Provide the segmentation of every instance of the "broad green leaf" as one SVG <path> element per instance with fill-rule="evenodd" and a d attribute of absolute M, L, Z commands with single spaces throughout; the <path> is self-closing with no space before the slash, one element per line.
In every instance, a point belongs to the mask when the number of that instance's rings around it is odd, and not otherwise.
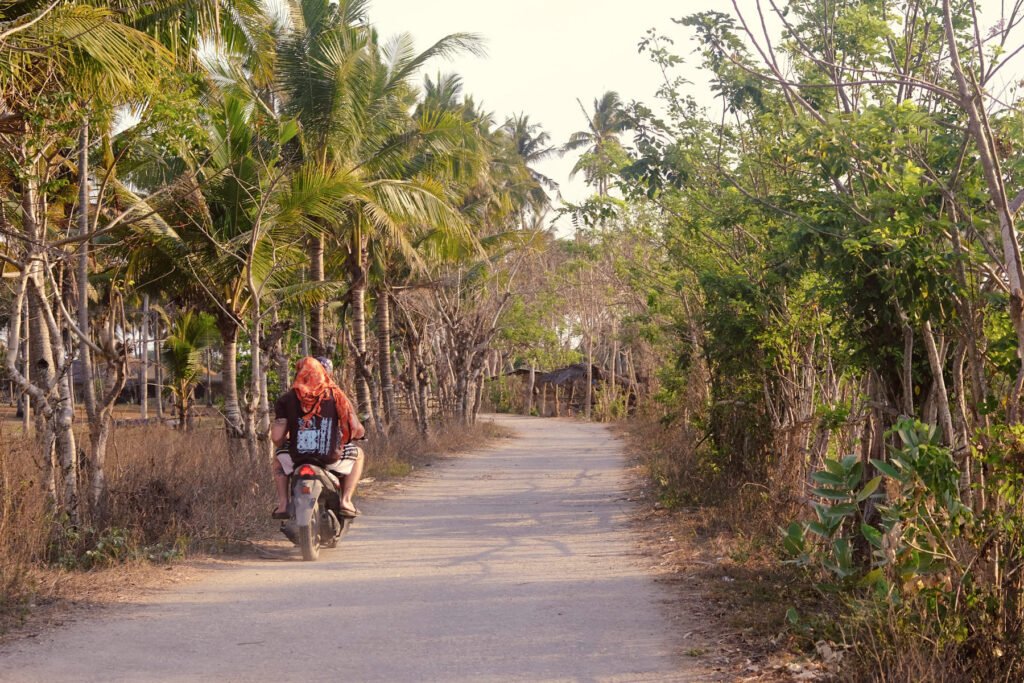
<path fill-rule="evenodd" d="M 825 526 L 818 522 L 811 522 L 807 524 L 807 530 L 823 538 L 827 538 L 831 536 L 829 529 L 825 527 Z"/>
<path fill-rule="evenodd" d="M 820 470 L 812 474 L 812 478 L 816 483 L 834 486 L 841 486 L 845 485 L 845 478 L 827 471 L 822 471 Z"/>
<path fill-rule="evenodd" d="M 871 462 L 874 467 L 884 475 L 901 482 L 903 479 L 902 473 L 889 463 L 880 460 L 872 459 Z"/>
<path fill-rule="evenodd" d="M 827 471 L 836 476 L 844 479 L 847 473 L 847 469 L 843 467 L 842 463 L 836 460 L 826 459 L 824 463 Z"/>
<path fill-rule="evenodd" d="M 842 491 L 837 491 L 821 488 L 814 488 L 810 491 L 815 495 L 829 500 L 842 501 L 850 500 L 850 494 Z"/>
<path fill-rule="evenodd" d="M 856 497 L 857 502 L 862 502 L 872 495 L 878 488 L 881 482 L 882 478 L 881 476 L 877 476 L 868 482 Z"/>
<path fill-rule="evenodd" d="M 869 543 L 876 548 L 881 549 L 882 545 L 883 534 L 877 529 L 867 524 L 862 524 L 861 529 L 862 533 Z"/>

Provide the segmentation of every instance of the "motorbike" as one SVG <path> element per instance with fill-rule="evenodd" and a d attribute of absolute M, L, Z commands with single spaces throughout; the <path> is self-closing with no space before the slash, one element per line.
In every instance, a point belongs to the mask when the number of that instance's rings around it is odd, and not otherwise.
<path fill-rule="evenodd" d="M 304 561 L 317 560 L 321 548 L 333 548 L 347 534 L 353 519 L 342 514 L 340 506 L 342 485 L 342 480 L 338 475 L 315 462 L 305 462 L 297 465 L 289 478 L 289 519 L 281 522 L 281 530 L 288 539 L 299 547 Z"/>

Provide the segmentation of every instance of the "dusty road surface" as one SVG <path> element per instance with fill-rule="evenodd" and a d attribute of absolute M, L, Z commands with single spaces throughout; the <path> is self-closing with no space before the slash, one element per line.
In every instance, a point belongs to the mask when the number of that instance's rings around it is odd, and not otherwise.
<path fill-rule="evenodd" d="M 364 515 L 338 549 L 322 551 L 319 561 L 307 564 L 297 559 L 247 561 L 210 573 L 191 585 L 145 598 L 137 604 L 110 609 L 39 638 L 14 642 L 0 649 L 0 682 L 123 681 L 361 681 L 463 683 L 501 681 L 628 682 L 709 680 L 684 653 L 687 645 L 678 638 L 695 626 L 672 618 L 672 595 L 653 580 L 629 530 L 622 453 L 603 427 L 564 420 L 498 418 L 520 435 L 488 451 L 441 461 L 394 496 L 362 502 Z"/>

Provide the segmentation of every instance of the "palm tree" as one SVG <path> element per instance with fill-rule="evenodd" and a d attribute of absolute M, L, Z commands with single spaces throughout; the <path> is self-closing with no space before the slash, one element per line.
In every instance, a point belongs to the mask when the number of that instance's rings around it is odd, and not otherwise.
<path fill-rule="evenodd" d="M 530 180 L 524 188 L 525 194 L 522 201 L 521 224 L 526 228 L 525 210 L 529 209 L 535 220 L 539 220 L 550 206 L 551 202 L 548 192 L 558 192 L 558 183 L 537 170 L 534 165 L 558 154 L 558 148 L 550 145 L 550 135 L 544 131 L 539 124 L 531 122 L 527 114 L 521 113 L 507 120 L 500 130 L 508 137 L 512 149 L 518 157 Z"/>
<path fill-rule="evenodd" d="M 557 155 L 559 151 L 557 147 L 550 145 L 550 135 L 542 129 L 541 125 L 530 121 L 529 114 L 520 113 L 508 119 L 503 127 L 504 131 L 510 136 L 514 147 L 528 169 L 531 176 L 539 185 L 550 191 L 557 191 L 558 183 L 536 170 L 533 165 Z"/>
<path fill-rule="evenodd" d="M 629 121 L 625 115 L 619 95 L 613 91 L 609 91 L 593 102 L 593 113 L 588 113 L 582 103 L 577 101 L 587 121 L 587 129 L 573 133 L 566 144 L 562 146 L 563 153 L 587 148 L 572 170 L 570 178 L 583 171 L 588 184 L 596 185 L 599 196 L 607 196 L 609 187 L 609 180 L 625 162 L 625 153 L 619 141 L 619 135 L 629 127 Z"/>
<path fill-rule="evenodd" d="M 177 403 L 179 417 L 178 426 L 182 431 L 191 427 L 191 407 L 195 389 L 206 369 L 202 364 L 203 352 L 215 343 L 218 338 L 216 320 L 208 314 L 189 310 L 180 313 L 172 320 L 166 319 L 168 334 L 164 341 L 161 358 L 167 373 L 168 386 Z"/>
<path fill-rule="evenodd" d="M 85 348 L 101 349 L 91 340 L 88 325 L 80 328 L 66 315 L 54 315 L 52 270 L 45 266 L 54 207 L 66 202 L 50 181 L 66 174 L 77 176 L 79 188 L 79 232 L 88 233 L 88 136 L 81 136 L 78 163 L 65 156 L 69 147 L 67 130 L 87 119 L 89 101 L 100 97 L 108 107 L 124 103 L 158 80 L 171 66 L 170 54 L 148 36 L 121 22 L 119 13 L 110 7 L 82 2 L 7 2 L 0 20 L 0 163 L 17 171 L 19 182 L 2 187 L 0 202 L 20 207 L 13 221 L 25 240 L 12 240 L 7 255 L 22 264 L 20 268 L 25 287 L 20 288 L 15 308 L 28 307 L 29 346 L 38 362 L 26 378 L 9 362 L 12 377 L 32 398 L 44 421 L 43 442 L 56 445 L 64 478 L 64 507 L 73 520 L 77 520 L 78 484 L 77 446 L 72 428 L 71 387 L 62 375 L 71 362 L 63 346 L 53 337 L 73 329 Z M 98 508 L 103 490 L 103 442 L 93 439 L 94 503 Z M 87 266 L 78 273 L 78 292 L 85 292 L 88 272 L 87 238 L 79 234 L 80 264 Z M 109 420 L 109 411 L 90 410 L 90 421 Z M 111 349 L 110 359 L 123 362 L 123 356 Z M 55 101 L 69 101 L 71 106 L 55 107 Z M 87 305 L 79 312 L 88 320 Z M 51 472 L 48 487 L 53 491 Z"/>
<path fill-rule="evenodd" d="M 442 153 L 450 148 L 452 121 L 423 119 L 411 126 L 408 113 L 414 102 L 410 78 L 430 59 L 464 50 L 478 50 L 478 39 L 468 34 L 452 34 L 417 55 L 409 35 L 400 35 L 383 44 L 367 22 L 365 0 L 299 0 L 293 13 L 293 27 L 279 44 L 278 77 L 285 111 L 296 117 L 301 127 L 301 156 L 343 175 L 359 188 L 344 203 L 347 219 L 324 227 L 331 236 L 347 247 L 353 343 L 357 369 L 357 402 L 364 413 L 370 409 L 365 314 L 367 255 L 369 239 L 381 239 L 408 256 L 413 253 L 406 230 L 409 225 L 426 224 L 459 229 L 458 215 L 447 202 L 444 189 L 425 175 L 410 174 L 407 164 L 412 150 L 429 145 Z M 324 281 L 324 236 L 315 236 L 309 250 L 311 282 Z M 310 331 L 315 351 L 326 351 L 322 302 L 312 308 Z"/>
<path fill-rule="evenodd" d="M 272 79 L 273 51 L 272 19 L 264 0 L 124 0 L 116 0 L 109 4 L 121 11 L 131 25 L 152 35 L 173 53 L 180 68 L 195 70 L 202 68 L 202 56 L 214 50 L 242 58 L 250 77 L 263 84 Z"/>
<path fill-rule="evenodd" d="M 144 230 L 138 238 L 152 248 L 135 250 L 132 271 L 137 282 L 151 281 L 183 305 L 196 306 L 213 314 L 222 339 L 222 373 L 225 396 L 225 426 L 230 437 L 243 437 L 245 430 L 239 400 L 237 378 L 237 352 L 240 333 L 254 323 L 249 336 L 254 355 L 258 349 L 262 299 L 303 296 L 309 289 L 295 286 L 296 274 L 303 264 L 302 246 L 309 233 L 320 229 L 317 220 L 341 220 L 340 201 L 354 190 L 344 177 L 323 172 L 317 165 L 291 166 L 286 158 L 287 146 L 298 131 L 294 121 L 276 118 L 254 102 L 234 92 L 218 94 L 206 111 L 206 136 L 195 149 L 182 149 L 178 165 L 185 169 L 175 181 L 172 191 L 154 203 L 167 226 L 161 230 Z"/>
<path fill-rule="evenodd" d="M 442 235 L 427 233 L 421 239 L 420 250 L 431 257 L 432 290 L 436 292 L 431 320 L 442 329 L 440 336 L 451 378 L 446 408 L 462 422 L 472 421 L 479 406 L 486 355 L 483 351 L 500 328 L 499 319 L 511 299 L 511 293 L 497 294 L 494 306 L 485 311 L 478 305 L 494 287 L 502 287 L 492 278 L 499 265 L 517 248 L 525 247 L 534 234 L 525 229 L 524 212 L 531 210 L 539 214 L 545 205 L 542 185 L 530 172 L 524 156 L 535 160 L 545 156 L 546 140 L 535 125 L 520 116 L 518 129 L 522 134 L 517 141 L 515 124 L 496 126 L 493 114 L 480 110 L 471 97 L 461 97 L 458 78 L 428 79 L 425 99 L 420 108 L 426 111 L 443 108 L 468 123 L 473 137 L 467 137 L 466 148 L 474 151 L 458 160 L 446 182 L 477 239 L 473 242 L 460 244 Z M 417 396 L 420 432 L 425 432 L 424 414 L 427 403 Z M 406 287 L 416 287 L 415 272 L 408 272 Z M 423 385 L 418 376 L 414 382 L 421 390 Z M 406 329 L 414 337 L 419 333 Z"/>
<path fill-rule="evenodd" d="M 297 0 L 291 3 L 291 26 L 279 41 L 277 49 L 278 81 L 285 113 L 296 118 L 301 127 L 301 151 L 305 159 L 315 160 L 324 167 L 344 168 L 352 155 L 350 138 L 357 129 L 358 119 L 351 93 L 357 62 L 362 57 L 371 30 L 367 22 L 367 0 L 343 0 L 337 3 L 326 0 Z M 317 356 L 327 353 L 323 325 L 324 302 L 318 300 L 310 309 L 310 332 L 312 352 Z M 311 236 L 309 243 L 309 279 L 313 282 L 324 281 L 324 234 Z"/>

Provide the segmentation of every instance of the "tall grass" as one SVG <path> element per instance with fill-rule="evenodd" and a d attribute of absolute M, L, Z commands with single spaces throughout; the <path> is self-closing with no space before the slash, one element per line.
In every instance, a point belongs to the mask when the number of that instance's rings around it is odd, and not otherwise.
<path fill-rule="evenodd" d="M 38 570 L 56 567 L 71 571 L 85 571 L 130 560 L 167 561 L 194 552 L 226 552 L 269 531 L 274 494 L 269 462 L 250 462 L 241 443 L 229 440 L 219 428 L 204 428 L 186 434 L 163 426 L 121 427 L 114 433 L 107 460 L 108 506 L 104 519 L 73 527 L 52 515 L 40 479 L 41 472 L 38 443 L 23 437 L 2 438 L 0 450 L 0 633 L 5 623 L 23 614 L 34 597 L 47 597 L 36 578 Z M 477 426 L 447 425 L 434 431 L 433 438 L 422 439 L 411 426 L 398 425 L 383 439 L 372 436 L 362 444 L 367 455 L 365 478 L 385 479 L 407 475 L 415 466 L 444 453 L 478 447 L 501 431 L 486 421 Z"/>
<path fill-rule="evenodd" d="M 7 438 L 0 433 L 0 508 L 0 629 L 5 619 L 23 613 L 35 588 L 30 569 L 44 559 L 47 539 L 51 536 L 51 519 L 47 512 L 46 500 L 41 491 L 37 468 L 31 457 L 35 449 L 35 443 L 22 438 Z"/>

